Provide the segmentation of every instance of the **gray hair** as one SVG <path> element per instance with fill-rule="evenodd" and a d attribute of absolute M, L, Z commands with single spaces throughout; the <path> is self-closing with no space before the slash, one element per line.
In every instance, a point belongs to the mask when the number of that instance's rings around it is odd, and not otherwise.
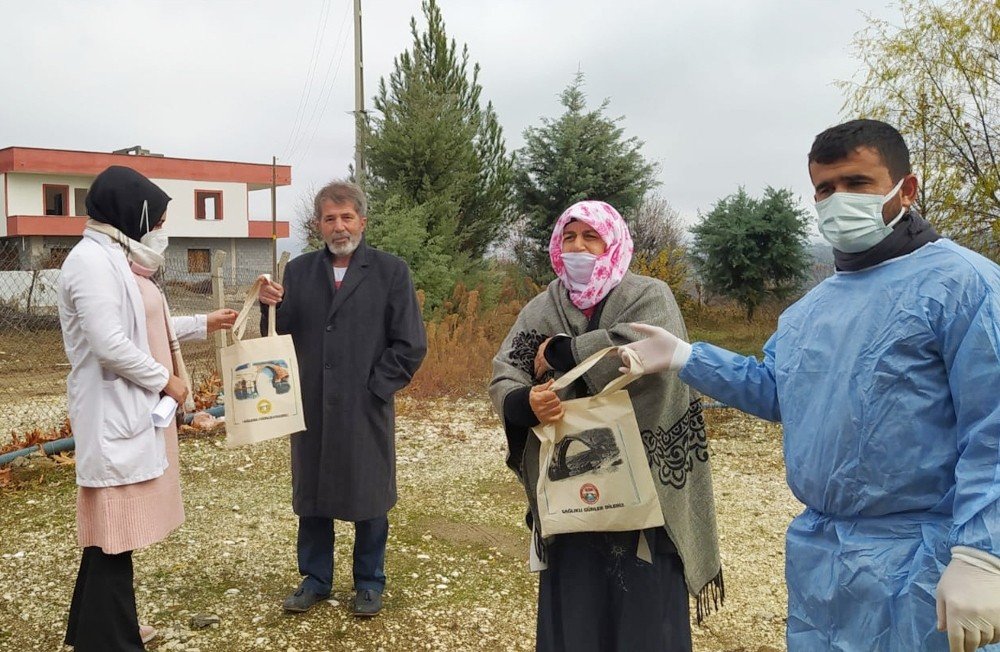
<path fill-rule="evenodd" d="M 322 214 L 322 204 L 325 199 L 337 204 L 352 202 L 359 217 L 367 217 L 367 200 L 363 191 L 358 185 L 347 181 L 335 180 L 322 188 L 316 195 L 314 202 L 314 219 L 319 220 Z"/>

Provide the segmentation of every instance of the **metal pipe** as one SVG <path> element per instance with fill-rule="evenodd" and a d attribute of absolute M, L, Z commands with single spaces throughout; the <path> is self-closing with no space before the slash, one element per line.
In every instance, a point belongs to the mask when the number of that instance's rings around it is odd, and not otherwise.
<path fill-rule="evenodd" d="M 39 451 L 39 447 L 46 455 L 52 455 L 75 449 L 75 441 L 73 437 L 69 437 L 37 445 L 0 455 L 0 467 L 8 464 L 18 457 L 26 456 Z"/>

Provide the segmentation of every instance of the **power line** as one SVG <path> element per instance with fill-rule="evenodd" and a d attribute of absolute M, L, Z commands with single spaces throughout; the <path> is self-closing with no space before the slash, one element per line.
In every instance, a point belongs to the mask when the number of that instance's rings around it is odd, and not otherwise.
<path fill-rule="evenodd" d="M 312 127 L 310 136 L 306 140 L 299 139 L 294 145 L 289 155 L 290 159 L 297 148 L 304 144 L 305 148 L 299 158 L 299 162 L 308 152 L 321 123 L 333 93 L 335 83 L 342 63 L 347 42 L 345 30 L 352 6 L 351 0 L 347 0 L 345 13 L 338 32 L 337 41 L 340 46 L 339 57 L 335 51 L 328 64 L 324 77 L 323 84 L 320 89 L 319 95 L 304 129 L 300 135 L 305 133 Z M 336 59 L 336 67 L 333 66 Z"/>
<path fill-rule="evenodd" d="M 291 145 L 298 136 L 298 131 L 301 126 L 301 118 L 304 116 L 314 79 L 320 51 L 322 50 L 322 43 L 321 36 L 325 31 L 329 16 L 330 8 L 330 0 L 323 0 L 320 10 L 320 20 L 317 21 L 312 50 L 306 76 L 304 80 L 295 118 L 285 146 L 282 152 L 282 158 L 289 154 Z"/>

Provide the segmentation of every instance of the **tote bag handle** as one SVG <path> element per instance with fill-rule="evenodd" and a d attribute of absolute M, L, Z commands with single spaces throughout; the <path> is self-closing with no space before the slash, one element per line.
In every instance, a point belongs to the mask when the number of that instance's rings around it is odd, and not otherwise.
<path fill-rule="evenodd" d="M 231 330 L 233 338 L 237 341 L 242 340 L 247 321 L 251 312 L 252 307 L 258 302 L 257 298 L 259 291 L 263 284 L 263 279 L 260 276 L 250 288 L 238 316 L 235 321 Z M 276 309 L 273 305 L 269 307 L 268 332 L 267 337 L 274 337 L 277 335 L 275 327 L 276 317 Z M 270 274 L 264 274 L 263 277 L 270 281 Z"/>
<path fill-rule="evenodd" d="M 619 356 L 623 350 L 630 361 L 629 372 L 618 377 L 609 382 L 596 396 L 604 396 L 609 395 L 624 388 L 643 375 L 643 367 L 638 357 L 630 348 L 613 346 L 600 350 L 592 355 L 554 382 L 551 389 L 556 392 L 566 388 L 582 376 L 604 358 L 612 354 Z"/>

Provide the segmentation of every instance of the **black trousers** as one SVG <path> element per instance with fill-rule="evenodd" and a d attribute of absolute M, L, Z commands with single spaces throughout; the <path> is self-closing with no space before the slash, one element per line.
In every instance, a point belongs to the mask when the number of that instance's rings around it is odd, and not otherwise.
<path fill-rule="evenodd" d="M 145 650 L 140 637 L 133 579 L 132 551 L 114 555 L 105 554 L 99 547 L 88 547 L 84 549 L 71 604 L 65 643 L 74 647 L 76 652 L 140 652 Z"/>
<path fill-rule="evenodd" d="M 580 533 L 556 535 L 548 548 L 548 569 L 540 572 L 536 651 L 541 652 L 690 652 L 692 648 L 688 595 L 681 560 L 663 528 L 656 528 L 651 547 L 654 563 L 648 564 L 635 556 L 639 532 Z"/>

